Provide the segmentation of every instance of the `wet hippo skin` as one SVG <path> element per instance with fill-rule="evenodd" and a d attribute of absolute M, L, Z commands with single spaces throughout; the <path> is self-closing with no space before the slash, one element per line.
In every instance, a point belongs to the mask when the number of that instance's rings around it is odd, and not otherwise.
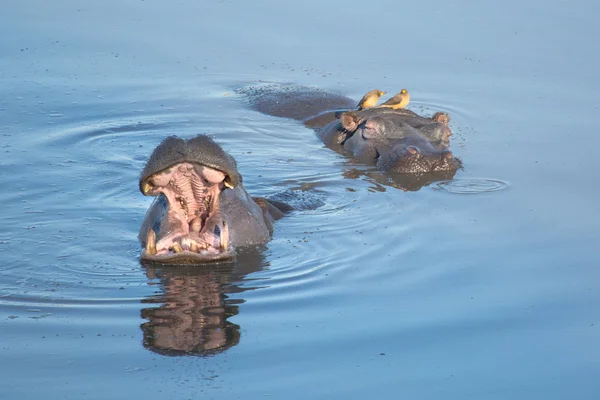
<path fill-rule="evenodd" d="M 283 204 L 278 204 L 279 208 L 263 198 L 251 198 L 243 187 L 242 178 L 237 169 L 236 161 L 208 136 L 200 135 L 194 138 L 186 140 L 173 136 L 167 138 L 155 148 L 140 176 L 139 187 L 142 194 L 156 197 L 146 214 L 139 233 L 139 239 L 143 248 L 141 260 L 165 264 L 197 264 L 234 259 L 236 247 L 266 243 L 272 234 L 274 221 L 282 216 L 285 210 Z"/>
<path fill-rule="evenodd" d="M 376 166 L 377 170 L 398 174 L 410 174 L 414 175 L 444 173 L 444 178 L 452 177 L 462 164 L 449 150 L 451 133 L 448 114 L 439 112 L 430 117 L 423 117 L 408 109 L 395 109 L 380 106 L 359 110 L 355 109 L 356 102 L 343 96 L 315 88 L 300 87 L 291 85 L 263 85 L 239 89 L 238 93 L 244 95 L 251 108 L 269 115 L 292 118 L 301 121 L 308 127 L 315 129 L 319 138 L 329 147 L 339 152 L 348 154 L 363 163 Z"/>
<path fill-rule="evenodd" d="M 341 146 L 344 150 L 363 162 L 376 165 L 380 171 L 408 174 L 428 173 L 457 170 L 462 164 L 449 150 L 451 131 L 448 125 L 449 117 L 443 113 L 437 113 L 430 118 L 420 116 L 409 110 L 377 107 L 359 111 L 348 111 L 341 114 L 339 120 L 332 121 L 317 131 L 319 137 L 330 147 Z"/>

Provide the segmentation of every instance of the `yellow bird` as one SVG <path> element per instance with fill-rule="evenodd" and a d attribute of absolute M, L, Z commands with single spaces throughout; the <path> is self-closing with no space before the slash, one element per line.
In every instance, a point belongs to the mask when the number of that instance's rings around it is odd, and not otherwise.
<path fill-rule="evenodd" d="M 381 107 L 389 107 L 393 109 L 397 109 L 404 108 L 409 104 L 410 98 L 410 94 L 406 89 L 402 89 L 401 92 L 391 98 L 382 104 Z"/>
<path fill-rule="evenodd" d="M 360 101 L 357 106 L 359 111 L 364 109 L 371 108 L 377 105 L 379 98 L 387 92 L 376 89 L 368 92 L 364 95 Z"/>

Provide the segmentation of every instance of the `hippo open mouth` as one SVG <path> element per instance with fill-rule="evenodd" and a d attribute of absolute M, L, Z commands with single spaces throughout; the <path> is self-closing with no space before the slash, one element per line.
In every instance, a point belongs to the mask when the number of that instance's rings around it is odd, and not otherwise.
<path fill-rule="evenodd" d="M 163 195 L 168 204 L 158 232 L 152 226 L 148 231 L 142 258 L 152 260 L 196 258 L 199 254 L 204 259 L 218 260 L 231 257 L 233 252 L 229 244 L 229 225 L 225 217 L 221 212 L 219 203 L 220 193 L 232 184 L 227 180 L 227 175 L 219 170 L 195 163 L 183 162 L 152 175 L 143 181 L 141 189 L 144 194 L 154 196 Z"/>
<path fill-rule="evenodd" d="M 263 198 L 252 198 L 245 190 L 234 158 L 222 149 L 220 145 L 204 134 L 185 140 L 175 136 L 166 137 L 152 152 L 140 176 L 139 189 L 145 195 L 157 197 L 147 211 L 138 236 L 142 246 L 141 260 L 162 264 L 191 264 L 196 265 L 234 259 L 236 248 L 264 244 L 270 239 L 275 219 L 281 218 L 285 211 Z"/>

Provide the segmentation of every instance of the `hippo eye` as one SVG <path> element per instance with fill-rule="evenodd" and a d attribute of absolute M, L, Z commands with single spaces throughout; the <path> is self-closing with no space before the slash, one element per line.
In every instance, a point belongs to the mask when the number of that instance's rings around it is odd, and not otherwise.
<path fill-rule="evenodd" d="M 368 120 L 364 123 L 361 135 L 365 140 L 373 139 L 379 136 L 380 136 L 378 124 L 374 121 Z"/>
<path fill-rule="evenodd" d="M 419 157 L 420 155 L 420 150 L 416 147 L 411 145 L 406 147 L 405 148 L 404 150 L 406 155 L 410 156 L 414 156 Z"/>

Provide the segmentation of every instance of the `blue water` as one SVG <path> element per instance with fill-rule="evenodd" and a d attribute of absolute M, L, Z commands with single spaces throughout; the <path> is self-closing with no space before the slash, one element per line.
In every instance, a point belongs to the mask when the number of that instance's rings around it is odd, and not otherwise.
<path fill-rule="evenodd" d="M 600 390 L 599 304 L 600 300 L 598 174 L 599 54 L 595 51 L 600 7 L 594 2 L 413 2 L 381 1 L 351 4 L 342 1 L 166 2 L 162 1 L 46 2 L 5 2 L 0 13 L 0 220 L 0 399 L 368 398 L 459 399 L 596 399 Z M 137 232 L 151 199 L 143 197 L 137 189 L 138 174 L 153 148 L 167 135 L 192 136 L 208 132 L 237 159 L 247 190 L 254 196 L 276 195 L 291 189 L 306 189 L 305 195 L 322 207 L 297 211 L 277 222 L 273 239 L 263 248 L 239 254 L 238 263 L 213 269 L 153 269 L 140 265 Z M 314 86 L 358 99 L 369 89 L 411 90 L 411 110 L 425 114 L 444 110 L 452 116 L 452 151 L 465 162 L 454 183 L 431 185 L 409 193 L 356 173 L 353 161 L 324 147 L 313 132 L 297 122 L 263 115 L 249 109 L 235 89 L 261 81 Z"/>

